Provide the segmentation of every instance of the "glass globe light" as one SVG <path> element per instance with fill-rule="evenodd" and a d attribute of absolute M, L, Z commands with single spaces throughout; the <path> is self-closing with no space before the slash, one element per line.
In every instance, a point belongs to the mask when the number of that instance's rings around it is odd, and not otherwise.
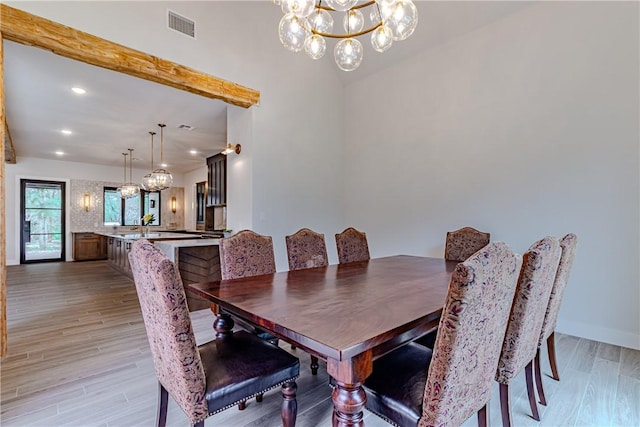
<path fill-rule="evenodd" d="M 334 58 L 339 68 L 344 71 L 352 71 L 358 68 L 363 58 L 363 48 L 361 43 L 357 39 L 351 38 L 348 38 L 341 40 L 335 45 L 334 52 Z"/>
<path fill-rule="evenodd" d="M 351 34 L 359 32 L 363 29 L 364 25 L 364 17 L 361 11 L 356 9 L 357 10 L 350 10 L 345 14 L 343 22 L 345 30 L 347 34 Z"/>
<path fill-rule="evenodd" d="M 338 11 L 344 12 L 350 9 L 357 4 L 358 0 L 327 0 L 327 4 L 332 8 Z"/>
<path fill-rule="evenodd" d="M 404 40 L 410 36 L 414 31 L 417 25 L 418 19 L 418 13 L 417 9 L 411 0 L 399 0 L 390 9 L 389 15 L 385 17 L 385 11 L 382 12 L 385 23 L 393 32 L 393 36 L 395 41 Z"/>
<path fill-rule="evenodd" d="M 375 2 L 379 7 L 383 8 L 387 8 L 393 6 L 396 2 L 398 0 L 375 0 Z"/>
<path fill-rule="evenodd" d="M 165 189 L 170 188 L 173 182 L 173 178 L 171 173 L 164 169 L 155 169 L 151 174 L 151 178 L 155 184 L 155 190 L 160 191 Z"/>
<path fill-rule="evenodd" d="M 315 30 L 319 32 L 326 33 L 331 33 L 333 29 L 333 25 L 334 23 L 333 18 L 330 13 L 325 10 L 320 9 L 316 9 L 307 19 L 309 24 L 309 30 Z"/>
<path fill-rule="evenodd" d="M 304 42 L 309 32 L 306 28 L 307 23 L 304 19 L 298 17 L 292 13 L 288 13 L 282 17 L 279 26 L 279 35 L 282 45 L 289 50 L 294 52 L 298 52 L 302 50 L 304 45 Z"/>
<path fill-rule="evenodd" d="M 284 14 L 292 13 L 299 17 L 307 17 L 312 13 L 315 8 L 315 0 L 282 0 L 282 10 Z"/>
<path fill-rule="evenodd" d="M 314 34 L 306 38 L 304 45 L 304 49 L 308 56 L 315 60 L 319 59 L 323 57 L 326 51 L 326 42 L 323 37 L 316 34 Z"/>
<path fill-rule="evenodd" d="M 370 13 L 370 20 L 372 25 L 376 25 L 382 21 L 382 19 L 380 15 L 379 9 L 377 5 L 375 5 L 371 8 Z"/>
<path fill-rule="evenodd" d="M 141 185 L 144 190 L 147 191 L 155 191 L 157 190 L 155 181 L 154 177 L 151 172 L 143 177 Z"/>
<path fill-rule="evenodd" d="M 393 42 L 393 33 L 389 27 L 385 25 L 382 25 L 372 32 L 371 39 L 371 43 L 374 49 L 379 52 L 383 52 L 390 48 Z"/>

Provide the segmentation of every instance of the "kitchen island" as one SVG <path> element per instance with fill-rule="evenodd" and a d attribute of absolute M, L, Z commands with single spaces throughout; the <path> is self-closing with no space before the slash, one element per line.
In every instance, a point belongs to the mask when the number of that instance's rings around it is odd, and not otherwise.
<path fill-rule="evenodd" d="M 184 239 L 196 241 L 200 241 L 200 236 L 196 235 L 165 232 L 159 232 L 155 233 L 95 233 L 106 236 L 107 240 L 107 258 L 110 266 L 132 279 L 133 278 L 129 263 L 128 255 L 130 251 L 133 242 L 140 239 L 146 239 L 153 243 L 164 240 L 169 240 Z"/>
<path fill-rule="evenodd" d="M 179 270 L 183 284 L 221 280 L 220 266 L 219 247 L 218 247 L 220 239 L 214 238 L 203 238 L 195 240 L 166 240 L 153 242 L 154 244 L 166 254 L 168 258 L 172 260 Z M 192 311 L 210 307 L 210 303 L 192 293 L 185 288 L 189 310 Z"/>

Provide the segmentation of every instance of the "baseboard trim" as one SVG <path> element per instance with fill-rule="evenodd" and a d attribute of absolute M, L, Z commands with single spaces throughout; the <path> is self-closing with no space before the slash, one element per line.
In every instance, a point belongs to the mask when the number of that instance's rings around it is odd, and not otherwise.
<path fill-rule="evenodd" d="M 20 265 L 19 260 L 6 259 L 6 264 L 7 266 L 12 265 Z"/>
<path fill-rule="evenodd" d="M 636 334 L 629 332 L 611 329 L 581 322 L 570 321 L 558 319 L 556 330 L 557 332 L 606 343 L 616 345 L 633 349 L 640 350 L 640 334 Z"/>

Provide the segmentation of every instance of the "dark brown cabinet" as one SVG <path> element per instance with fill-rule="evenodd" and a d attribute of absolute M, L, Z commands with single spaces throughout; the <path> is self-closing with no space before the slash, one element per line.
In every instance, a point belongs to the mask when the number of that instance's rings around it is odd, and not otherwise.
<path fill-rule="evenodd" d="M 217 154 L 207 159 L 208 176 L 207 183 L 207 206 L 214 206 L 225 205 L 227 197 L 226 190 L 227 179 L 226 175 L 226 155 L 222 154 Z"/>
<path fill-rule="evenodd" d="M 128 256 L 131 249 L 131 246 L 134 240 L 127 240 L 119 238 L 109 237 L 107 243 L 107 251 L 109 263 L 115 269 L 131 278 L 132 278 L 132 274 L 129 262 Z"/>
<path fill-rule="evenodd" d="M 108 246 L 106 237 L 98 234 L 86 232 L 80 233 L 73 233 L 73 257 L 75 261 L 82 261 L 107 259 L 107 248 Z"/>

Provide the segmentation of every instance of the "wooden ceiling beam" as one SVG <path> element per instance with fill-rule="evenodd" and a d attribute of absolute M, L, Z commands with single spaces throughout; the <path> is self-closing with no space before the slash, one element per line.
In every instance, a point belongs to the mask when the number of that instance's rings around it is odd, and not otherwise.
<path fill-rule="evenodd" d="M 210 98 L 219 99 L 227 103 L 246 108 L 259 103 L 260 92 L 195 70 L 112 42 L 9 6 L 5 4 L 0 4 L 0 30 L 3 38 L 19 43 L 45 49 L 62 56 L 111 70 L 120 72 Z"/>

